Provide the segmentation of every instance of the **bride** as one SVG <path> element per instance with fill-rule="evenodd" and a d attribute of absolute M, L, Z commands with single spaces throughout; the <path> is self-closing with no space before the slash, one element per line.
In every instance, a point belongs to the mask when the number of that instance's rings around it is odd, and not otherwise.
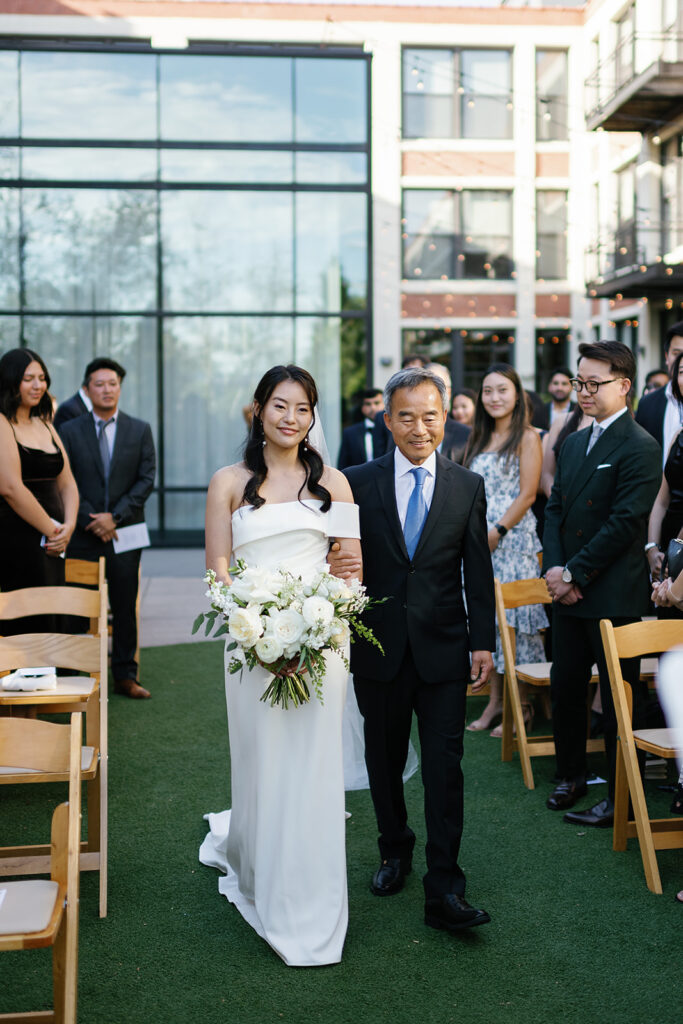
<path fill-rule="evenodd" d="M 209 832 L 200 849 L 200 861 L 223 872 L 218 888 L 289 966 L 325 965 L 340 962 L 348 920 L 342 746 L 342 720 L 348 673 L 339 655 L 328 652 L 322 704 L 315 697 L 299 708 L 284 710 L 259 701 L 269 674 L 262 668 L 225 676 L 231 763 L 232 810 L 208 815 Z M 242 463 L 219 469 L 210 482 L 206 513 L 206 562 L 221 581 L 230 582 L 229 567 L 239 557 L 250 565 L 286 568 L 299 575 L 324 565 L 331 537 L 360 559 L 358 512 L 345 476 L 326 465 L 308 441 L 317 402 L 316 384 L 308 371 L 291 365 L 272 367 L 259 382 L 254 395 L 254 415 Z"/>

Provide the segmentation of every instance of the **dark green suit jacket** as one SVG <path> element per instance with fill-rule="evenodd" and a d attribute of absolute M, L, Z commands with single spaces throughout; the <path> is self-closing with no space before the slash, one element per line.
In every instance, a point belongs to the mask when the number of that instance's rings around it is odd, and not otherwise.
<path fill-rule="evenodd" d="M 558 613 L 588 618 L 638 617 L 648 613 L 650 589 L 647 560 L 643 550 L 647 537 L 648 518 L 661 482 L 661 449 L 649 434 L 635 422 L 628 411 L 608 427 L 586 456 L 591 427 L 570 435 L 562 446 L 553 487 L 545 512 L 543 569 L 567 565 L 584 596 L 576 605 L 555 605 Z"/>

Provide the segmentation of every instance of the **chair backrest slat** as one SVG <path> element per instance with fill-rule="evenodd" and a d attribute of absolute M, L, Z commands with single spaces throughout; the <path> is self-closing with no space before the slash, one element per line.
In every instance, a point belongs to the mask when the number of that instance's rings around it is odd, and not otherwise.
<path fill-rule="evenodd" d="M 552 602 L 545 580 L 541 578 L 531 578 L 500 584 L 505 607 L 512 608 L 533 604 L 548 604 Z"/>
<path fill-rule="evenodd" d="M 645 656 L 665 651 L 683 643 L 683 619 L 674 620 L 650 620 L 614 628 L 614 638 L 619 659 Z"/>
<path fill-rule="evenodd" d="M 20 668 L 52 666 L 95 674 L 100 671 L 100 640 L 99 636 L 43 633 L 37 634 L 22 634 L 6 637 L 0 637 L 0 672 L 11 671 Z"/>
<path fill-rule="evenodd" d="M 17 718 L 0 718 L 0 765 L 45 772 L 69 772 L 70 765 L 71 726 L 40 720 Z"/>
<path fill-rule="evenodd" d="M 0 593 L 0 636 L 4 633 L 2 620 L 10 620 L 29 615 L 65 614 L 93 618 L 98 615 L 99 605 L 99 596 L 97 591 L 79 587 L 51 587 L 47 586 L 26 588 Z"/>

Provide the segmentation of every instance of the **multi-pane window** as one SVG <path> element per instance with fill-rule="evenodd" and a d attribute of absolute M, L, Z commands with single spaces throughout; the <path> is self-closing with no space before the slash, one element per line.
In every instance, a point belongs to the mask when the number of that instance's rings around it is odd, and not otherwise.
<path fill-rule="evenodd" d="M 567 51 L 536 50 L 536 137 L 538 141 L 559 140 L 568 139 L 567 71 Z"/>
<path fill-rule="evenodd" d="M 551 328 L 536 330 L 535 373 L 535 390 L 540 394 L 546 394 L 549 383 L 557 369 L 568 364 L 568 355 L 570 335 L 568 331 Z"/>
<path fill-rule="evenodd" d="M 403 272 L 405 278 L 428 279 L 509 279 L 514 269 L 512 257 L 512 197 L 510 191 L 478 190 L 403 190 Z"/>
<path fill-rule="evenodd" d="M 634 1 L 617 20 L 615 26 L 616 43 L 615 56 L 615 85 L 618 87 L 633 78 L 635 62 L 635 18 L 636 12 Z"/>
<path fill-rule="evenodd" d="M 215 469 L 238 458 L 246 434 L 242 411 L 262 373 L 274 363 L 299 362 L 314 374 L 322 396 L 321 409 L 330 450 L 337 450 L 344 401 L 365 384 L 369 315 L 368 57 L 360 52 L 304 49 L 241 53 L 198 47 L 174 55 L 84 43 L 67 49 L 36 47 L 0 51 L 0 351 L 25 343 L 45 357 L 58 401 L 74 394 L 88 360 L 107 353 L 127 367 L 121 407 L 151 422 L 160 456 L 156 491 L 148 506 L 150 526 L 178 540 L 196 540 L 202 527 L 206 485 Z"/>
<path fill-rule="evenodd" d="M 410 49 L 403 50 L 403 138 L 418 138 L 508 139 L 512 137 L 512 52 L 504 49 Z"/>
<path fill-rule="evenodd" d="M 432 362 L 440 362 L 451 370 L 454 388 L 468 387 L 478 391 L 487 368 L 494 363 L 515 364 L 515 331 L 506 329 L 493 330 L 479 329 L 474 330 L 443 328 L 431 329 L 407 329 L 403 331 L 403 357 L 413 354 L 420 355 Z"/>
<path fill-rule="evenodd" d="M 540 279 L 566 279 L 567 273 L 567 192 L 559 190 L 543 190 L 536 193 L 536 277 Z"/>
<path fill-rule="evenodd" d="M 633 161 L 616 174 L 617 189 L 617 227 L 615 241 L 615 265 L 617 269 L 633 265 L 638 262 L 635 213 L 636 207 L 636 187 L 635 164 Z"/>

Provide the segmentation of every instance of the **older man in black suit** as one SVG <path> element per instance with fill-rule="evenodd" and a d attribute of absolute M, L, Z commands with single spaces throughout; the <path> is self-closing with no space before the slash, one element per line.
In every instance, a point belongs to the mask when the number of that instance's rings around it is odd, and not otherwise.
<path fill-rule="evenodd" d="M 397 447 L 373 462 L 346 471 L 360 514 L 364 580 L 371 598 L 388 599 L 363 616 L 384 648 L 384 654 L 363 640 L 353 644 L 351 664 L 358 703 L 365 722 L 366 761 L 379 829 L 380 867 L 372 878 L 371 891 L 381 897 L 399 892 L 411 867 L 415 835 L 408 825 L 402 778 L 414 710 L 417 716 L 420 736 L 427 833 L 427 872 L 424 878 L 425 924 L 454 932 L 490 921 L 488 914 L 469 905 L 465 899 L 465 875 L 457 862 L 463 826 L 463 782 L 462 765 L 466 686 L 471 679 L 481 688 L 491 671 L 495 637 L 492 569 L 487 539 L 485 490 L 482 478 L 438 454 L 446 418 L 446 390 L 442 380 L 425 368 L 408 368 L 393 375 L 385 389 L 385 420 Z M 346 567 L 344 555 L 330 554 L 332 570 L 342 575 Z"/>
<path fill-rule="evenodd" d="M 69 547 L 69 555 L 94 561 L 104 554 L 113 622 L 112 672 L 115 692 L 134 698 L 146 698 L 151 694 L 137 682 L 138 668 L 135 658 L 137 643 L 136 605 L 141 551 L 137 549 L 116 553 L 113 546 L 118 527 L 144 523 L 144 505 L 153 487 L 156 463 L 154 445 L 150 425 L 118 410 L 122 382 L 126 370 L 113 360 L 98 357 L 86 367 L 84 388 L 92 404 L 92 411 L 63 423 L 60 432 L 79 489 L 80 505 L 76 529 Z"/>

